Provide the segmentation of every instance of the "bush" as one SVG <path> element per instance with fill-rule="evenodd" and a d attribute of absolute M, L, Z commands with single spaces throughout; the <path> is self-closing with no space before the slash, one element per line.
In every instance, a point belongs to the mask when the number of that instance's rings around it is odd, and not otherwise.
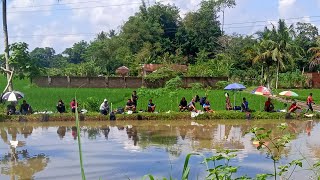
<path fill-rule="evenodd" d="M 293 88 L 301 88 L 306 87 L 308 86 L 307 81 L 307 76 L 303 74 L 302 73 L 302 72 L 298 70 L 294 72 L 288 72 L 279 74 L 279 87 L 288 89 Z"/>
<path fill-rule="evenodd" d="M 98 112 L 99 110 L 100 103 L 99 99 L 98 99 L 94 97 L 88 97 L 83 103 L 83 108 L 84 108 L 89 111 L 94 112 Z"/>
<path fill-rule="evenodd" d="M 189 84 L 189 87 L 191 87 L 191 89 L 195 90 L 199 90 L 204 88 L 204 87 L 202 83 L 193 83 Z"/>
<path fill-rule="evenodd" d="M 174 78 L 173 78 L 166 82 L 165 87 L 166 88 L 172 90 L 174 90 L 182 87 L 182 79 L 178 76 Z"/>
<path fill-rule="evenodd" d="M 216 88 L 219 89 L 223 89 L 229 84 L 231 84 L 227 81 L 218 81 L 216 84 Z"/>

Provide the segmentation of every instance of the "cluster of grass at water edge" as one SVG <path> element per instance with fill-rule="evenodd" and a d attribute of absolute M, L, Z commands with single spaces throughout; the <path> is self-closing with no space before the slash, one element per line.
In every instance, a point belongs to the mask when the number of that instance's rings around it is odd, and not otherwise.
<path fill-rule="evenodd" d="M 218 111 L 214 113 L 207 113 L 201 114 L 194 118 L 192 118 L 190 112 L 182 112 L 160 113 L 144 113 L 122 114 L 116 114 L 117 120 L 236 120 L 247 119 L 246 114 L 242 112 L 228 111 Z M 48 121 L 75 121 L 75 115 L 71 113 L 67 113 L 61 114 L 56 113 L 47 115 L 41 114 L 35 114 L 23 116 L 12 116 L 0 115 L 0 121 L 27 121 L 31 122 Z M 273 119 L 277 120 L 284 119 L 286 113 L 253 112 L 250 118 L 252 120 Z M 85 114 L 80 114 L 80 121 L 105 121 L 109 120 L 109 115 L 105 116 L 98 113 L 89 113 Z M 320 113 L 316 113 L 312 118 L 316 119 L 320 119 Z M 311 119 L 306 117 L 301 116 L 300 119 Z M 46 119 L 44 119 L 44 116 L 47 116 Z M 292 115 L 296 116 L 295 114 Z"/>

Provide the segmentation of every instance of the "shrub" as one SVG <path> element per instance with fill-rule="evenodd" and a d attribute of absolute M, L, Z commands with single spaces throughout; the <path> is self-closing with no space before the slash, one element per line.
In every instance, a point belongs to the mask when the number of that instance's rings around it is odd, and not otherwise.
<path fill-rule="evenodd" d="M 177 77 L 173 78 L 166 82 L 165 87 L 166 88 L 172 90 L 176 90 L 174 89 L 181 88 L 182 86 L 182 80 L 178 75 Z"/>
<path fill-rule="evenodd" d="M 219 89 L 223 89 L 230 83 L 227 81 L 218 81 L 216 84 L 216 88 Z"/>
<path fill-rule="evenodd" d="M 94 112 L 98 112 L 99 110 L 100 103 L 99 99 L 98 99 L 94 97 L 88 97 L 83 103 L 83 108 L 84 108 L 89 111 Z"/>
<path fill-rule="evenodd" d="M 193 83 L 189 84 L 189 87 L 191 87 L 191 89 L 195 90 L 199 90 L 204 88 L 204 87 L 202 83 Z"/>

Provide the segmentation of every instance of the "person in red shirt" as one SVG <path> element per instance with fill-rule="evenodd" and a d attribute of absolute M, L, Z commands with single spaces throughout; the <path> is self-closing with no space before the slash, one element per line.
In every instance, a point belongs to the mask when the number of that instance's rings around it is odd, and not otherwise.
<path fill-rule="evenodd" d="M 74 98 L 70 103 L 70 105 L 72 113 L 75 113 L 76 108 L 78 105 L 78 104 L 75 100 Z"/>
<path fill-rule="evenodd" d="M 289 106 L 289 111 L 287 112 L 291 113 L 295 112 L 297 109 L 301 109 L 302 108 L 298 106 L 295 101 L 294 101 L 290 107 Z"/>
<path fill-rule="evenodd" d="M 267 101 L 266 100 L 264 110 L 267 112 L 273 112 L 274 110 L 274 106 L 272 102 L 271 103 L 271 98 L 269 97 Z"/>
<path fill-rule="evenodd" d="M 310 109 L 312 113 L 313 111 L 312 103 L 313 104 L 314 104 L 312 96 L 312 94 L 311 92 L 307 99 L 307 102 L 308 108 L 306 112 L 308 112 Z"/>

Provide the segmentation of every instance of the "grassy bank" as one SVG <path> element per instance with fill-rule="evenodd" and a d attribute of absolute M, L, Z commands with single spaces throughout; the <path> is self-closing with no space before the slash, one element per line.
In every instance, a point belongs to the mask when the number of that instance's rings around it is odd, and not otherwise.
<path fill-rule="evenodd" d="M 189 112 L 185 112 L 181 113 L 179 112 L 163 113 L 146 113 L 124 114 L 117 114 L 116 116 L 118 121 L 122 121 L 127 120 L 129 121 L 134 120 L 245 120 L 246 118 L 245 113 L 240 112 L 228 111 L 218 111 L 214 113 L 205 113 L 198 116 L 192 119 Z M 41 114 L 36 114 L 24 116 L 15 116 L 1 117 L 5 121 L 11 121 L 15 122 L 24 121 L 32 122 L 47 121 L 75 121 L 75 115 L 70 113 L 66 113 L 61 115 L 59 114 L 51 114 L 46 118 Z M 265 119 L 265 120 L 269 119 L 276 120 L 284 119 L 286 113 L 276 113 L 258 112 L 254 112 L 250 114 L 252 120 L 260 120 Z M 85 121 L 109 121 L 109 116 L 104 116 L 97 113 L 89 113 L 84 115 L 80 115 L 80 120 Z M 312 118 L 319 118 L 320 116 L 318 113 Z M 302 117 L 301 119 L 309 119 L 311 118 L 306 118 Z"/>
<path fill-rule="evenodd" d="M 21 91 L 25 94 L 25 100 L 32 106 L 35 111 L 56 111 L 55 107 L 57 102 L 60 98 L 65 102 L 67 110 L 69 110 L 69 102 L 72 100 L 76 93 L 80 108 L 86 108 L 85 105 L 88 104 L 94 105 L 98 109 L 100 104 L 106 97 L 113 105 L 113 109 L 120 107 L 124 107 L 127 99 L 131 97 L 131 94 L 134 89 L 106 89 L 84 88 L 76 89 L 78 88 L 43 88 L 30 84 L 28 80 L 22 80 L 14 79 L 14 89 Z M 177 111 L 179 102 L 182 97 L 186 97 L 187 101 L 190 101 L 192 97 L 198 94 L 201 97 L 207 94 L 213 109 L 217 111 L 225 110 L 225 98 L 224 93 L 227 91 L 221 90 L 208 90 L 204 89 L 200 90 L 184 89 L 179 89 L 174 91 L 166 90 L 137 89 L 139 97 L 138 104 L 138 109 L 146 110 L 147 104 L 149 99 L 152 98 L 157 107 L 156 109 L 158 112 Z M 242 97 L 246 97 L 249 103 L 249 108 L 258 111 L 262 111 L 266 97 L 251 94 L 248 92 L 236 92 L 236 105 L 240 105 Z M 283 103 L 278 102 L 274 102 L 276 109 L 283 109 Z M 6 83 L 4 78 L 0 78 L 0 89 L 3 89 Z M 234 100 L 233 92 L 228 92 L 230 93 L 232 104 Z M 196 107 L 200 109 L 199 102 Z"/>

